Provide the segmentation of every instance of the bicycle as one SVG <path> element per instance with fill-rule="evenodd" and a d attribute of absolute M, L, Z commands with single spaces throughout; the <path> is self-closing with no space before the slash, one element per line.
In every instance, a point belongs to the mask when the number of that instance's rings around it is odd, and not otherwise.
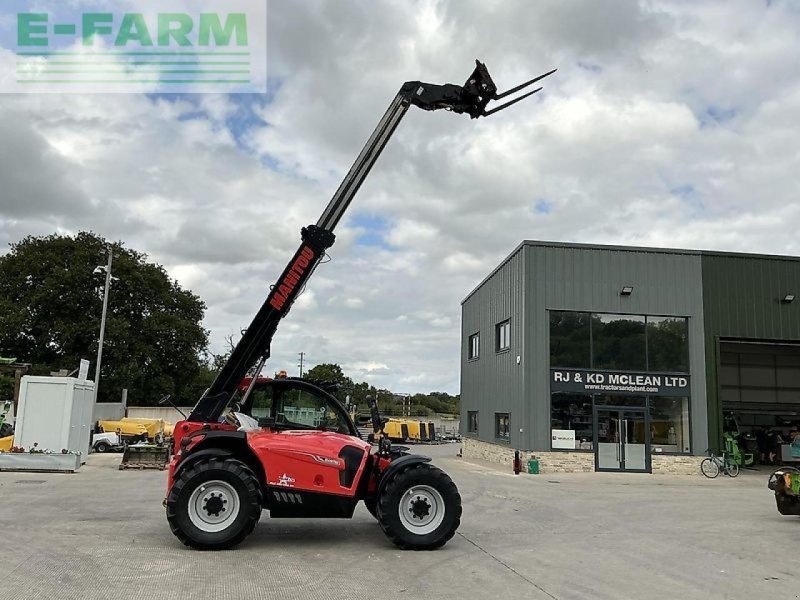
<path fill-rule="evenodd" d="M 702 473 L 708 478 L 714 478 L 718 476 L 721 470 L 731 477 L 736 477 L 739 473 L 739 465 L 730 461 L 728 452 L 723 452 L 721 457 L 716 456 L 710 449 L 706 451 L 710 456 L 701 462 L 700 468 Z"/>

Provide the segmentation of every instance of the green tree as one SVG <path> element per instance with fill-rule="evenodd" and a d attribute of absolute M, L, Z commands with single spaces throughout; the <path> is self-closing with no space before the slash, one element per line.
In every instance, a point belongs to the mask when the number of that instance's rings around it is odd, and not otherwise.
<path fill-rule="evenodd" d="M 388 389 L 378 389 L 365 382 L 355 383 L 343 370 L 338 364 L 324 363 L 311 368 L 305 375 L 305 379 L 335 383 L 339 385 L 336 395 L 343 404 L 346 397 L 350 396 L 351 403 L 358 407 L 359 412 L 365 413 L 368 411 L 367 396 L 377 398 L 379 410 L 384 415 L 401 415 L 403 410 L 403 399 Z M 452 396 L 444 392 L 432 392 L 428 394 L 415 394 L 411 399 L 411 411 L 413 416 L 427 416 L 437 413 L 458 414 L 460 409 L 460 396 Z"/>
<path fill-rule="evenodd" d="M 0 374 L 0 412 L 2 412 L 2 407 L 5 401 L 13 399 L 14 389 L 14 378 L 9 376 Z"/>
<path fill-rule="evenodd" d="M 341 368 L 338 364 L 323 363 L 313 367 L 305 373 L 304 378 L 313 381 L 322 381 L 336 383 L 342 386 L 352 387 L 353 383 L 352 379 L 346 376 Z"/>
<path fill-rule="evenodd" d="M 170 279 L 162 266 L 148 262 L 146 255 L 113 243 L 113 281 L 110 290 L 99 397 L 99 401 L 118 401 L 122 388 L 127 388 L 130 405 L 153 404 L 163 394 L 172 393 L 175 402 L 193 404 L 212 376 L 206 355 L 208 332 L 201 327 L 205 306 L 199 298 Z M 15 356 L 21 361 L 33 363 L 37 372 L 76 368 L 81 358 L 95 360 L 101 319 L 104 275 L 93 273 L 95 266 L 105 264 L 108 241 L 92 233 L 82 232 L 74 236 L 28 237 L 11 246 L 11 251 L 0 258 L 0 355 Z"/>

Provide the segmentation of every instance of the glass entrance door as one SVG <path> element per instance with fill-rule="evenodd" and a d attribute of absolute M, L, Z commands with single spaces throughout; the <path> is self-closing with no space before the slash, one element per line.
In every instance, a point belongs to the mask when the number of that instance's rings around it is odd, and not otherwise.
<path fill-rule="evenodd" d="M 650 455 L 649 448 L 647 414 L 645 410 L 604 406 L 595 408 L 596 440 L 596 470 L 601 471 L 617 471 L 650 472 Z"/>

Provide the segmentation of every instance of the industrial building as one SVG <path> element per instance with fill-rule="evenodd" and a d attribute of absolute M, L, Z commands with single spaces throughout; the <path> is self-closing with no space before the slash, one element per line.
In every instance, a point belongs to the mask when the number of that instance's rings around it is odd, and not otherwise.
<path fill-rule="evenodd" d="M 694 471 L 708 448 L 719 450 L 725 428 L 754 433 L 758 428 L 777 429 L 788 435 L 800 425 L 800 300 L 800 258 L 736 253 L 524 241 L 462 301 L 461 416 L 465 455 L 505 461 L 513 451 L 534 452 L 548 470 L 663 472 Z"/>

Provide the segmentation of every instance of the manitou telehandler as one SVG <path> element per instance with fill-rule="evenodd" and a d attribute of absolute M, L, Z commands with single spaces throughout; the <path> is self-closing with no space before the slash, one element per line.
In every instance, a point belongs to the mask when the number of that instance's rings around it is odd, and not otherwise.
<path fill-rule="evenodd" d="M 312 517 L 351 518 L 358 502 L 362 500 L 388 537 L 399 547 L 409 549 L 434 549 L 448 542 L 461 522 L 461 498 L 455 485 L 445 473 L 429 464 L 431 458 L 409 454 L 405 448 L 392 446 L 386 435 L 381 435 L 376 451 L 360 435 L 348 412 L 326 388 L 294 378 L 265 379 L 257 377 L 270 354 L 270 345 L 277 327 L 335 239 L 332 232 L 411 104 L 428 111 L 443 109 L 475 118 L 491 115 L 542 89 L 535 89 L 489 111 L 486 104 L 519 91 L 555 71 L 551 71 L 499 95 L 486 67 L 476 60 L 476 68 L 463 86 L 407 82 L 402 86 L 320 218 L 301 231 L 302 242 L 217 377 L 186 419 L 174 428 L 174 455 L 169 471 L 165 513 L 173 533 L 187 545 L 201 549 L 220 549 L 235 546 L 252 532 L 264 508 L 273 517 Z M 384 423 L 373 399 L 369 402 L 374 433 L 381 433 Z"/>

